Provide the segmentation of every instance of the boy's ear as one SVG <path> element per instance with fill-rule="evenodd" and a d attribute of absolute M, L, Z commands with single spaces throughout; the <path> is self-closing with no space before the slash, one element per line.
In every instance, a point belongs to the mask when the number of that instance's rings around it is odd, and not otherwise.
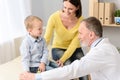
<path fill-rule="evenodd" d="M 29 32 L 31 32 L 32 29 L 30 28 L 26 30 Z"/>

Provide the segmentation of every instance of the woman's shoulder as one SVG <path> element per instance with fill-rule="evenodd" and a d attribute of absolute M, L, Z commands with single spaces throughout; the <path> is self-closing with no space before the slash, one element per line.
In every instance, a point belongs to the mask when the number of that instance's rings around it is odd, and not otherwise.
<path fill-rule="evenodd" d="M 78 18 L 80 19 L 79 20 L 81 21 L 85 18 L 82 16 Z"/>
<path fill-rule="evenodd" d="M 50 15 L 51 17 L 55 17 L 60 15 L 60 11 L 59 10 L 55 12 Z"/>

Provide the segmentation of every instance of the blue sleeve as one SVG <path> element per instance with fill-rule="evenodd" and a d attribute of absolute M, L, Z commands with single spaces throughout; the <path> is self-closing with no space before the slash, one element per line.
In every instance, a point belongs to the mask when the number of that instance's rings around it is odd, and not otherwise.
<path fill-rule="evenodd" d="M 43 63 L 48 64 L 48 56 L 49 58 L 48 50 L 44 37 L 43 39 L 43 55 L 41 61 L 41 62 L 45 62 Z"/>
<path fill-rule="evenodd" d="M 20 47 L 20 51 L 22 58 L 22 64 L 25 71 L 29 71 L 29 64 L 30 58 L 29 49 L 29 45 L 26 39 L 24 39 Z"/>

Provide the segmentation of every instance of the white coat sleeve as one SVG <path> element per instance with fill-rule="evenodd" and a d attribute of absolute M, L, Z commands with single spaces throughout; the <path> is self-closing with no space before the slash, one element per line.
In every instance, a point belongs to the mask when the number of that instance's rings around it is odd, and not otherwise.
<path fill-rule="evenodd" d="M 82 60 L 76 60 L 72 63 L 69 65 L 63 67 L 52 69 L 54 70 L 51 70 L 38 74 L 35 75 L 37 76 L 41 76 L 41 79 L 44 80 L 68 80 L 80 77 L 87 75 L 92 72 L 94 72 L 98 70 L 103 67 L 104 64 L 107 64 L 102 61 L 105 60 L 100 58 L 103 57 L 95 54 L 94 53 L 93 51 L 92 53 L 88 53 L 87 55 L 82 58 L 80 59 Z M 37 78 L 36 80 L 38 79 L 39 80 L 38 77 Z"/>

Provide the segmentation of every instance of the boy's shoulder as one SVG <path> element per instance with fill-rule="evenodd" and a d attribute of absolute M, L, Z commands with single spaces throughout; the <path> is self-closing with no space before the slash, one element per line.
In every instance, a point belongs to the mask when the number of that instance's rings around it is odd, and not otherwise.
<path fill-rule="evenodd" d="M 26 44 L 24 43 L 28 44 L 30 42 L 30 38 L 26 35 L 23 39 L 22 43 Z"/>

